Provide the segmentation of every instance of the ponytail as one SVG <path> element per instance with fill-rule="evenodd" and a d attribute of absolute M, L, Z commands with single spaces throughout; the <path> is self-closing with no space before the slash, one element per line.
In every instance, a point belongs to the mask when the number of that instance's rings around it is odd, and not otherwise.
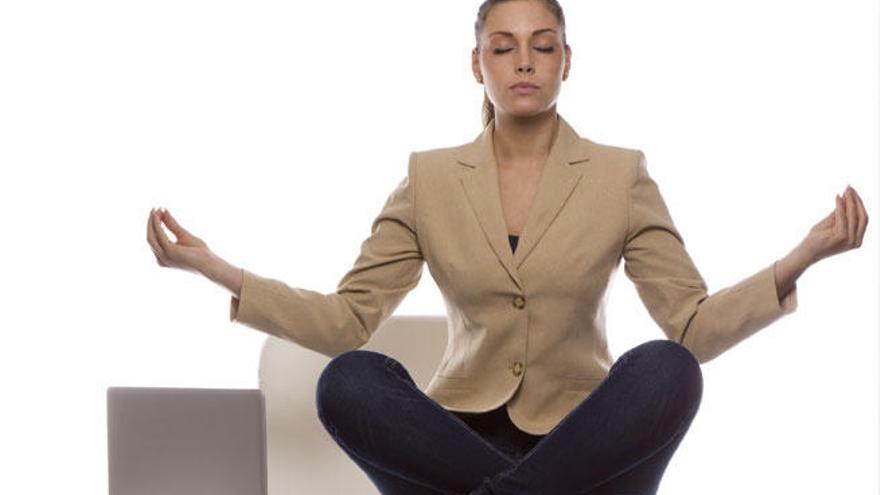
<path fill-rule="evenodd" d="M 495 116 L 494 105 L 489 99 L 487 94 L 484 89 L 484 96 L 482 110 L 482 121 L 483 127 L 484 129 Z"/>

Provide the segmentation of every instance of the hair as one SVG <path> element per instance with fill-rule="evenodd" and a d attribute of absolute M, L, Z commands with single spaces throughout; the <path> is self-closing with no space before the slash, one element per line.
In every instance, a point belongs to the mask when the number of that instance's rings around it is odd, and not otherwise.
<path fill-rule="evenodd" d="M 480 36 L 486 21 L 489 12 L 495 5 L 512 0 L 486 0 L 479 6 L 475 28 L 476 48 L 479 53 L 480 47 Z M 567 45 L 565 33 L 565 20 L 563 10 L 557 0 L 543 0 L 546 8 L 556 17 L 562 32 L 563 45 Z M 484 89 L 484 96 L 482 110 L 482 123 L 484 128 L 495 116 L 494 104 L 489 99 L 487 94 Z"/>

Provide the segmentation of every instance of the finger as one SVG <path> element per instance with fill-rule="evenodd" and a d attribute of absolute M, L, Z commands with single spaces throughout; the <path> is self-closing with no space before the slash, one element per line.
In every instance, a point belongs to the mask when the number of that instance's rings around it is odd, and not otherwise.
<path fill-rule="evenodd" d="M 151 239 L 152 241 L 151 223 L 154 212 L 154 209 L 151 209 L 150 212 L 147 223 L 147 239 L 148 243 L 152 244 Z"/>
<path fill-rule="evenodd" d="M 845 192 L 847 224 L 847 231 L 848 243 L 851 247 L 855 245 L 856 237 L 856 232 L 858 217 L 855 210 L 856 210 L 855 201 L 853 197 L 851 187 L 848 186 Z"/>
<path fill-rule="evenodd" d="M 868 217 L 867 213 L 867 210 L 864 205 L 861 197 L 855 189 L 853 189 L 854 195 L 855 198 L 862 209 L 865 215 L 865 216 L 866 221 Z"/>
<path fill-rule="evenodd" d="M 171 248 L 171 243 L 165 234 L 164 230 L 162 229 L 160 216 L 157 214 L 153 222 L 153 226 L 154 234 L 161 248 L 163 255 L 167 255 Z"/>
<path fill-rule="evenodd" d="M 152 250 L 157 256 L 161 254 L 161 249 L 156 238 L 154 227 L 156 216 L 156 211 L 154 207 L 149 214 L 147 225 L 147 240 L 150 245 Z"/>
<path fill-rule="evenodd" d="M 164 267 L 170 266 L 165 261 L 166 254 L 158 239 L 156 232 L 157 221 L 159 212 L 155 209 L 151 213 L 148 225 L 148 235 L 150 239 L 151 250 L 152 250 L 157 262 L 159 266 Z"/>
<path fill-rule="evenodd" d="M 191 235 L 188 231 L 178 224 L 178 222 L 172 216 L 168 210 L 164 210 L 160 215 L 165 221 L 171 231 L 179 238 L 185 235 Z"/>
<path fill-rule="evenodd" d="M 842 198 L 838 195 L 836 195 L 835 221 L 834 230 L 833 230 L 835 237 L 840 238 L 846 235 L 845 233 L 846 229 L 845 223 L 844 210 Z"/>
<path fill-rule="evenodd" d="M 859 219 L 857 230 L 857 246 L 861 246 L 864 233 L 866 229 L 868 219 L 866 210 L 859 195 L 854 191 L 853 194 L 857 204 L 857 211 Z"/>

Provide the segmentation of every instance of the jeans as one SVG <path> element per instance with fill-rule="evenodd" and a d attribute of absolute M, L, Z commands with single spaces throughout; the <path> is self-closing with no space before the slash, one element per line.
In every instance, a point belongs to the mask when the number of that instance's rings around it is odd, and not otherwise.
<path fill-rule="evenodd" d="M 521 457 L 492 443 L 455 415 L 425 395 L 398 361 L 382 353 L 366 350 L 352 350 L 332 358 L 320 375 L 316 391 L 317 414 L 322 424 L 338 445 L 364 471 L 382 494 L 447 494 L 654 495 L 668 463 L 696 415 L 702 396 L 703 380 L 699 363 L 687 348 L 671 340 L 651 340 L 628 350 L 615 361 L 607 377 L 578 405 Z"/>
<path fill-rule="evenodd" d="M 455 411 L 451 411 L 482 437 L 511 458 L 518 460 L 522 459 L 545 435 L 534 435 L 520 430 L 511 420 L 508 414 L 506 403 L 497 408 L 486 412 L 474 413 Z"/>

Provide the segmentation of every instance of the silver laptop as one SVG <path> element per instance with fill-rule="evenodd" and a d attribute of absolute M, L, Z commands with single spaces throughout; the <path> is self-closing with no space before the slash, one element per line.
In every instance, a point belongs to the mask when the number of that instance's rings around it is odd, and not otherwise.
<path fill-rule="evenodd" d="M 115 495 L 267 495 L 265 401 L 262 391 L 258 389 L 212 389 L 125 387 L 107 387 L 109 479 L 109 494 Z"/>

